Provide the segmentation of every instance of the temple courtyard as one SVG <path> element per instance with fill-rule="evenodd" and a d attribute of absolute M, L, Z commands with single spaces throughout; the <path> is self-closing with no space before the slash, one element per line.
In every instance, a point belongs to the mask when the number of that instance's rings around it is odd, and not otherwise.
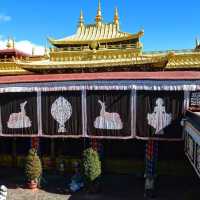
<path fill-rule="evenodd" d="M 9 188 L 8 193 L 8 200 L 51 200 L 87 200 L 91 199 L 98 200 L 130 200 L 134 199 L 139 200 L 145 199 L 144 196 L 144 180 L 141 174 L 134 174 L 128 175 L 123 174 L 119 175 L 113 174 L 114 175 L 107 174 L 103 176 L 102 181 L 102 188 L 100 193 L 96 194 L 88 194 L 83 190 L 73 194 L 68 193 L 66 190 L 68 184 L 70 180 L 70 176 L 62 176 L 55 172 L 54 174 L 49 172 L 48 173 L 44 172 L 44 178 L 42 182 L 42 188 L 34 192 L 26 188 L 25 183 L 23 172 L 22 170 L 18 170 L 1 168 L 0 173 L 0 183 L 5 185 Z M 199 187 L 200 183 L 198 178 L 191 167 L 191 174 L 179 175 L 162 175 L 158 177 L 157 184 L 156 186 L 157 190 L 156 199 L 161 200 L 196 200 L 200 193 Z"/>

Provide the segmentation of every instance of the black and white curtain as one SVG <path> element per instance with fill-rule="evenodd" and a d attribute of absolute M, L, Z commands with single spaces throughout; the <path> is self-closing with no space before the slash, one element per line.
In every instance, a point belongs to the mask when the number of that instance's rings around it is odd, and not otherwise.
<path fill-rule="evenodd" d="M 180 122 L 183 116 L 183 105 L 184 93 L 180 91 L 181 92 L 167 91 L 137 91 L 137 114 L 136 133 L 139 138 L 147 138 L 151 137 L 154 138 L 177 139 L 182 137 L 182 128 Z"/>
<path fill-rule="evenodd" d="M 42 131 L 43 135 L 56 136 L 81 136 L 82 134 L 82 113 L 81 92 L 79 91 L 63 91 L 59 92 L 43 92 L 41 95 L 42 127 Z"/>
<path fill-rule="evenodd" d="M 109 91 L 88 91 L 86 99 L 87 99 L 87 136 L 92 137 L 101 137 L 105 138 L 120 137 L 120 138 L 127 137 L 131 137 L 131 112 L 130 91 L 115 91 L 111 90 Z"/>
<path fill-rule="evenodd" d="M 29 136 L 32 135 L 36 135 L 38 134 L 38 130 L 37 109 L 37 93 L 33 92 L 35 93 L 8 93 L 0 94 L 0 101 L 1 113 L 0 111 L 1 119 L 1 126 L 0 131 L 2 135 L 17 135 L 21 136 L 25 135 Z"/>
<path fill-rule="evenodd" d="M 83 137 L 129 139 L 129 138 L 148 139 L 149 137 L 157 139 L 182 139 L 182 129 L 180 123 L 184 113 L 185 95 L 183 91 L 165 91 L 123 90 L 84 90 L 82 91 L 57 91 L 35 92 L 4 93 L 0 94 L 0 135 L 5 136 L 32 136 L 55 137 Z"/>

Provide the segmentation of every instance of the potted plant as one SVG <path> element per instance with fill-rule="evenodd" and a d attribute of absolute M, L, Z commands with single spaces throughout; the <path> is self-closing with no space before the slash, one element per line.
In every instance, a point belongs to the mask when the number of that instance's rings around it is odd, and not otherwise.
<path fill-rule="evenodd" d="M 98 153 L 93 148 L 89 148 L 85 150 L 84 149 L 83 158 L 83 171 L 85 179 L 86 184 L 88 187 L 88 191 L 91 193 L 95 193 L 99 191 L 100 180 L 101 172 L 101 161 L 100 161 Z"/>
<path fill-rule="evenodd" d="M 33 148 L 31 150 L 30 148 L 28 155 L 26 159 L 25 168 L 25 172 L 26 178 L 28 182 L 28 187 L 31 189 L 36 189 L 38 186 L 39 180 L 41 176 L 42 172 L 42 167 L 40 159 L 38 155 L 37 154 L 37 150 Z"/>

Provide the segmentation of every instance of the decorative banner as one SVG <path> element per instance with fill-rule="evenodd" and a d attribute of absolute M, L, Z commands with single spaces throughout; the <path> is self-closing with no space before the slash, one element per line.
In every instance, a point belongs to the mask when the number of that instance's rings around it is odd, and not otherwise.
<path fill-rule="evenodd" d="M 59 132 L 66 132 L 65 124 L 67 120 L 71 117 L 72 113 L 72 107 L 70 103 L 65 98 L 61 96 L 62 97 L 57 98 L 54 102 L 51 107 L 51 113 L 52 117 L 56 120 L 59 125 L 58 133 Z"/>
<path fill-rule="evenodd" d="M 171 114 L 167 114 L 166 111 L 164 104 L 164 100 L 162 98 L 158 98 L 156 101 L 156 107 L 155 105 L 153 113 L 149 113 L 147 114 L 148 124 L 154 128 L 155 130 L 155 135 L 160 134 L 164 134 L 163 129 L 169 125 L 170 125 L 172 119 Z"/>
<path fill-rule="evenodd" d="M 151 137 L 151 138 L 174 139 L 182 139 L 182 128 L 180 124 L 183 114 L 183 104 L 184 96 L 183 92 L 165 91 L 137 91 L 137 107 L 136 134 L 138 138 L 142 137 L 143 138 L 147 138 Z"/>
<path fill-rule="evenodd" d="M 61 91 L 59 92 L 46 92 L 42 93 L 42 130 L 44 135 L 59 136 L 65 136 L 63 137 L 70 136 L 81 136 L 82 134 L 82 113 L 81 96 L 81 92 L 79 91 L 67 91 L 63 92 Z"/>
<path fill-rule="evenodd" d="M 123 127 L 123 125 L 119 114 L 117 113 L 110 113 L 106 111 L 106 108 L 105 103 L 100 100 L 98 100 L 98 103 L 101 105 L 100 114 L 98 117 L 97 116 L 94 122 L 94 126 L 96 129 L 100 129 L 115 130 L 121 130 Z"/>
<path fill-rule="evenodd" d="M 131 137 L 131 119 L 130 96 L 130 91 L 87 91 L 87 135 L 89 136 L 107 138 L 109 137 L 114 138 L 120 138 Z"/>
<path fill-rule="evenodd" d="M 37 135 L 38 131 L 37 116 L 37 94 L 35 93 L 5 93 L 0 95 L 1 101 L 1 110 L 2 130 L 2 134 L 11 135 L 33 135 L 31 134 Z"/>
<path fill-rule="evenodd" d="M 27 128 L 31 127 L 31 123 L 30 119 L 26 114 L 25 106 L 27 103 L 27 101 L 26 101 L 20 104 L 20 112 L 16 113 L 11 113 L 9 119 L 7 123 L 7 127 L 10 128 L 15 129 L 20 128 L 18 129 Z"/>

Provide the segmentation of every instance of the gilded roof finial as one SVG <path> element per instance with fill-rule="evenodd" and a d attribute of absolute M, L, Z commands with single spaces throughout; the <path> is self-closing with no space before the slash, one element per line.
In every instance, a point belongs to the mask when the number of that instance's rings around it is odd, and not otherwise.
<path fill-rule="evenodd" d="M 98 2 L 98 8 L 96 18 L 96 24 L 99 25 L 101 24 L 102 20 L 102 15 L 101 8 L 101 4 L 100 0 Z"/>
<path fill-rule="evenodd" d="M 196 37 L 196 48 L 200 48 L 200 43 L 198 37 Z"/>
<path fill-rule="evenodd" d="M 14 48 L 12 39 L 9 37 L 7 41 L 6 47 L 9 48 Z"/>
<path fill-rule="evenodd" d="M 118 8 L 116 6 L 115 10 L 114 19 L 114 23 L 117 27 L 119 30 L 119 19 Z"/>
<path fill-rule="evenodd" d="M 35 47 L 33 45 L 32 50 L 32 56 L 36 55 L 35 54 Z"/>
<path fill-rule="evenodd" d="M 79 27 L 85 26 L 84 25 L 84 18 L 82 8 L 80 12 L 79 23 Z"/>
<path fill-rule="evenodd" d="M 15 48 L 15 41 L 12 37 L 12 48 Z"/>
<path fill-rule="evenodd" d="M 48 57 L 49 49 L 48 51 L 47 45 L 44 50 L 44 56 Z"/>

